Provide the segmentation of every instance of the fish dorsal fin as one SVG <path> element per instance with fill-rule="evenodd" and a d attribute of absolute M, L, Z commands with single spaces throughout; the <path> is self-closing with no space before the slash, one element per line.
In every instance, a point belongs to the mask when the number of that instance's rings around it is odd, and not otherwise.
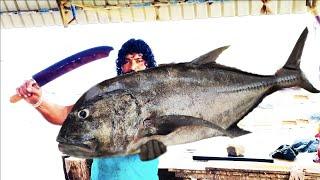
<path fill-rule="evenodd" d="M 215 62 L 218 57 L 223 51 L 229 47 L 230 46 L 225 46 L 218 48 L 207 53 L 197 58 L 192 61 L 191 60 L 191 64 L 196 65 L 201 65 L 211 63 L 215 63 Z"/>

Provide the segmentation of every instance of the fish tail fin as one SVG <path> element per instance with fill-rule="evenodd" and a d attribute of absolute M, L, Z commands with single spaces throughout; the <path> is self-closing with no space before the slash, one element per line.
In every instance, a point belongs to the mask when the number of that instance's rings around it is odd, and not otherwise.
<path fill-rule="evenodd" d="M 282 88 L 287 87 L 297 86 L 305 89 L 310 92 L 315 93 L 319 93 L 320 91 L 318 90 L 308 81 L 303 73 L 300 68 L 300 62 L 305 42 L 307 38 L 308 32 L 308 30 L 309 29 L 305 28 L 295 45 L 285 65 L 275 74 L 278 79 L 283 79 L 284 81 L 288 81 L 293 80 L 289 77 L 297 76 L 299 80 L 300 81 L 294 81 L 294 83 L 293 84 L 289 83 L 283 83 L 280 85 L 278 85 Z"/>

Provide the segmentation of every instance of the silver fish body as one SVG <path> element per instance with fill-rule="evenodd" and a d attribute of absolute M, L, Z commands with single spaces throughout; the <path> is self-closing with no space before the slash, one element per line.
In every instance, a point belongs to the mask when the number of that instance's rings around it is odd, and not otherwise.
<path fill-rule="evenodd" d="M 306 28 L 300 37 L 285 66 L 272 76 L 267 76 L 250 73 L 215 63 L 215 60 L 226 47 L 219 48 L 204 55 L 188 63 L 170 64 L 120 76 L 104 81 L 91 88 L 77 101 L 62 127 L 57 138 L 61 152 L 74 156 L 88 158 L 93 157 L 123 155 L 137 153 L 140 146 L 150 140 L 155 139 L 162 142 L 166 145 L 182 144 L 216 136 L 226 136 L 235 137 L 249 133 L 236 125 L 241 119 L 249 113 L 268 95 L 280 89 L 297 86 L 302 87 L 314 93 L 319 92 L 304 77 L 299 67 L 300 59 L 308 32 Z"/>

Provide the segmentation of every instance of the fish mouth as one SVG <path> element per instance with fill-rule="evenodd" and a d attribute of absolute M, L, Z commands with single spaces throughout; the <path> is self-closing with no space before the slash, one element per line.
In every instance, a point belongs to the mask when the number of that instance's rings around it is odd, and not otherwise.
<path fill-rule="evenodd" d="M 58 145 L 59 151 L 60 151 L 65 154 L 76 157 L 83 158 L 87 158 L 96 157 L 100 155 L 97 152 L 97 145 L 95 146 L 92 145 L 92 142 L 90 142 L 90 145 L 84 144 L 77 144 L 61 143 L 61 141 Z"/>
<path fill-rule="evenodd" d="M 80 158 L 93 158 L 116 155 L 117 153 L 110 152 L 110 150 L 102 150 L 103 148 L 101 147 L 98 139 L 91 137 L 81 137 L 76 138 L 76 137 L 71 138 L 67 138 L 60 136 L 57 137 L 58 147 L 59 151 L 67 155 Z"/>
<path fill-rule="evenodd" d="M 99 143 L 97 139 L 93 138 L 89 138 L 85 139 L 84 138 L 72 139 L 67 139 L 63 137 L 59 136 L 58 135 L 57 141 L 59 142 L 58 147 L 61 152 L 68 155 L 76 157 L 93 157 L 97 156 L 98 148 Z"/>

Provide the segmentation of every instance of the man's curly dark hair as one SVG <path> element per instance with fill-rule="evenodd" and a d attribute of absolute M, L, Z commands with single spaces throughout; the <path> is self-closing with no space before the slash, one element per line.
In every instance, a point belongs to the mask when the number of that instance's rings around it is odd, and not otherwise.
<path fill-rule="evenodd" d="M 147 43 L 140 39 L 130 39 L 122 45 L 122 46 L 118 53 L 118 57 L 116 61 L 117 75 L 119 75 L 123 74 L 122 67 L 122 66 L 125 62 L 125 56 L 130 53 L 141 53 L 143 54 L 143 58 L 146 62 L 146 67 L 148 68 L 157 67 L 155 59 L 154 61 L 154 56 L 151 49 L 148 45 Z"/>

